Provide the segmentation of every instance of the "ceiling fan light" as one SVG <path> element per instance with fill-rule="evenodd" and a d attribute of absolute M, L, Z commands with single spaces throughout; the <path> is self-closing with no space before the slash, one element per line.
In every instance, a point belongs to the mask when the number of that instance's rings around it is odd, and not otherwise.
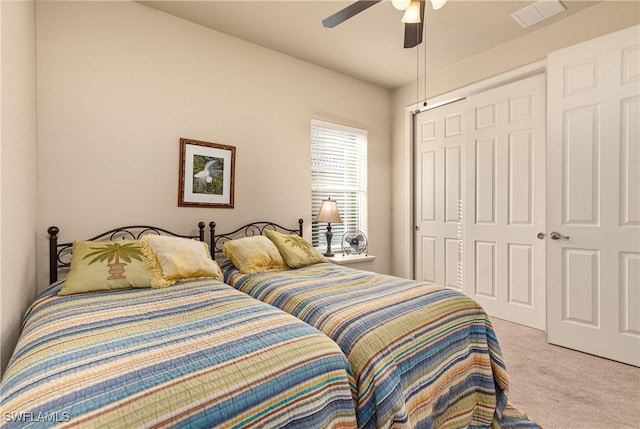
<path fill-rule="evenodd" d="M 446 4 L 448 0 L 431 0 L 432 7 L 434 10 L 438 10 L 439 9 Z"/>
<path fill-rule="evenodd" d="M 405 11 L 407 8 L 411 2 L 411 0 L 391 0 L 392 6 L 398 10 Z"/>
<path fill-rule="evenodd" d="M 420 23 L 420 1 L 412 0 L 410 4 L 407 8 L 402 18 L 401 22 L 406 23 Z"/>

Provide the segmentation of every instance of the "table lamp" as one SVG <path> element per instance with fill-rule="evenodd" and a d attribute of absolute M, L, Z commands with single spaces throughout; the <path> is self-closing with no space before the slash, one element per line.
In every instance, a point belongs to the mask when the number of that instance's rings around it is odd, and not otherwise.
<path fill-rule="evenodd" d="M 331 257 L 335 255 L 331 250 L 331 243 L 333 235 L 331 231 L 331 223 L 342 223 L 342 220 L 339 214 L 337 206 L 337 202 L 329 197 L 328 199 L 322 201 L 322 203 L 316 218 L 316 222 L 324 222 L 328 223 L 326 234 L 327 250 L 324 254 L 324 256 Z"/>

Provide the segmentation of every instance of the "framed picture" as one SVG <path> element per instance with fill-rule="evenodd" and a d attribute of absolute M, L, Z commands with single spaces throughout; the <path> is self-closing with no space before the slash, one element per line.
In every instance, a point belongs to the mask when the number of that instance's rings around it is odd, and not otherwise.
<path fill-rule="evenodd" d="M 191 207 L 203 207 L 234 208 L 235 147 L 226 145 L 181 138 L 180 143 L 179 188 L 178 206 Z"/>

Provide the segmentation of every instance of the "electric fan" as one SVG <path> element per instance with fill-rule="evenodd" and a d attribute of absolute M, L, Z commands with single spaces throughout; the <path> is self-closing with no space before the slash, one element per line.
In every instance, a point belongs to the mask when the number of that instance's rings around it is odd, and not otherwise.
<path fill-rule="evenodd" d="M 354 254 L 361 254 L 365 252 L 368 244 L 366 235 L 362 231 L 356 230 L 348 230 L 344 235 L 342 241 L 342 250 L 345 255 Z"/>

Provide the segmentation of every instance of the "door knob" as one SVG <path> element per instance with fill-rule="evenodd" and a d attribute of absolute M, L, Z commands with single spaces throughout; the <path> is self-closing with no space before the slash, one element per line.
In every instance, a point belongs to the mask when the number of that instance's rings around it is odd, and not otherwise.
<path fill-rule="evenodd" d="M 540 232 L 537 234 L 537 238 L 541 240 L 545 238 L 545 233 L 541 232 Z"/>
<path fill-rule="evenodd" d="M 419 231 L 420 230 L 420 226 L 417 225 L 413 228 L 415 228 L 415 231 Z"/>
<path fill-rule="evenodd" d="M 554 231 L 550 233 L 550 238 L 554 240 L 569 240 L 570 237 L 568 236 L 562 235 L 562 234 L 555 231 Z"/>

